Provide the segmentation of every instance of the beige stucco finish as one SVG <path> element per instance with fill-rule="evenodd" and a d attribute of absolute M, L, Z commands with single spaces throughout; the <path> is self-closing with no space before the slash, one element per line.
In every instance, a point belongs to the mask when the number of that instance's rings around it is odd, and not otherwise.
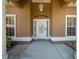
<path fill-rule="evenodd" d="M 70 8 L 66 7 L 63 8 L 60 4 L 60 1 L 58 0 L 53 0 L 52 3 L 48 4 L 49 3 L 46 4 L 45 2 L 44 6 L 44 10 L 42 14 L 41 14 L 39 10 L 38 3 L 33 3 L 29 2 L 25 4 L 23 8 L 18 8 L 15 6 L 7 6 L 6 9 L 6 13 L 9 14 L 16 14 L 16 18 L 17 16 L 16 21 L 16 32 L 17 36 L 22 37 L 28 37 L 26 36 L 31 37 L 32 35 L 33 31 L 32 27 L 33 29 L 33 20 L 35 17 L 36 16 L 41 15 L 45 15 L 49 17 L 39 17 L 41 18 L 45 18 L 43 19 L 48 18 L 50 19 L 50 30 L 51 36 L 56 37 L 64 37 L 65 35 L 65 16 L 68 15 L 76 15 L 76 8 L 74 7 Z M 38 16 L 37 18 L 39 18 Z"/>
<path fill-rule="evenodd" d="M 5 13 L 10 14 L 16 14 L 16 33 L 17 35 L 16 36 L 24 37 L 29 36 L 31 36 L 31 27 L 30 23 L 31 17 L 31 10 L 30 12 L 31 8 L 31 4 L 29 3 L 28 3 L 22 8 L 18 8 L 15 6 L 7 6 L 7 12 Z"/>
<path fill-rule="evenodd" d="M 65 26 L 66 21 L 65 16 L 68 15 L 76 15 L 76 8 L 72 8 L 64 7 L 64 8 L 60 5 L 59 0 L 53 0 L 52 5 L 52 36 L 60 37 L 65 36 L 65 28 L 66 24 Z"/>

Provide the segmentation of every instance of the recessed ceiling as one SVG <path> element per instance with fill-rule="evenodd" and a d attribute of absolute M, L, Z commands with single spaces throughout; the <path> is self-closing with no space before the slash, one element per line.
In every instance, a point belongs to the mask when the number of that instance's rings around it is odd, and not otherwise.
<path fill-rule="evenodd" d="M 52 1 L 50 0 L 32 0 L 33 3 L 50 3 Z"/>
<path fill-rule="evenodd" d="M 10 1 L 8 2 L 7 2 L 6 6 L 16 6 Z"/>
<path fill-rule="evenodd" d="M 77 6 L 77 2 L 73 3 L 72 1 L 70 4 L 69 3 L 67 7 L 76 7 Z"/>

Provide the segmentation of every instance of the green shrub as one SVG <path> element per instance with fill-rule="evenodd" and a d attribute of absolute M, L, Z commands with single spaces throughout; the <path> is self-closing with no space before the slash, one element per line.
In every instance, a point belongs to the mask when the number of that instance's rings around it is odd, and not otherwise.
<path fill-rule="evenodd" d="M 6 42 L 7 48 L 11 48 L 12 41 L 10 36 L 6 35 Z"/>

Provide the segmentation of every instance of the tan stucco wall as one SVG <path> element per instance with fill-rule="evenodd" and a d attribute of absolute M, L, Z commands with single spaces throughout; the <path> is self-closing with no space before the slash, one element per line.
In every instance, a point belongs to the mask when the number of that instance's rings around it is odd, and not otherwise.
<path fill-rule="evenodd" d="M 32 10 L 31 10 L 31 14 L 32 14 L 32 21 L 33 21 L 33 19 L 36 19 L 37 18 L 37 19 L 50 19 L 51 22 L 51 10 L 52 8 L 51 8 L 51 4 L 48 3 L 43 3 L 44 6 L 42 14 L 39 9 L 39 3 L 32 3 Z M 33 25 L 32 25 L 33 26 Z M 33 28 L 33 27 L 32 28 Z M 51 28 L 51 27 L 50 27 Z M 32 30 L 33 30 L 33 29 Z"/>
<path fill-rule="evenodd" d="M 23 37 L 30 36 L 31 36 L 31 27 L 30 23 L 31 17 L 31 11 L 30 13 L 31 9 L 30 10 L 31 6 L 31 3 L 27 3 L 23 8 L 18 8 L 15 6 L 7 6 L 6 11 L 7 14 L 16 14 L 16 32 L 17 36 Z"/>
<path fill-rule="evenodd" d="M 76 13 L 76 8 L 73 7 L 73 8 L 64 7 L 63 9 L 59 2 L 59 0 L 53 0 L 52 3 L 52 36 L 60 37 L 65 36 L 65 16 L 68 15 L 75 15 Z"/>
<path fill-rule="evenodd" d="M 40 11 L 39 10 L 38 4 L 34 3 L 36 4 L 32 3 L 34 4 L 28 3 L 27 2 L 23 8 L 17 8 L 16 6 L 12 7 L 13 6 L 9 7 L 11 6 L 7 6 L 6 13 L 9 14 L 16 14 L 17 17 L 16 22 L 16 32 L 17 36 L 23 37 L 32 36 L 33 31 L 32 27 L 33 28 L 32 22 L 33 24 L 33 18 L 34 20 L 35 16 L 41 15 Z M 76 8 L 66 8 L 68 7 L 62 8 L 60 5 L 60 4 L 59 0 L 52 0 L 52 4 L 44 4 L 44 13 L 43 11 L 42 15 L 45 15 L 49 17 L 40 17 L 43 18 L 49 18 L 50 20 L 50 32 L 51 36 L 53 36 L 60 37 L 65 36 L 65 15 L 74 14 L 76 14 Z"/>
<path fill-rule="evenodd" d="M 38 15 L 43 15 L 45 16 L 39 18 L 49 18 L 50 20 L 51 16 L 51 4 L 47 3 L 43 3 L 44 6 L 42 14 L 40 11 L 39 7 L 39 3 L 32 3 L 32 19 L 36 17 L 36 16 L 39 17 Z M 48 17 L 43 17 L 46 16 Z"/>

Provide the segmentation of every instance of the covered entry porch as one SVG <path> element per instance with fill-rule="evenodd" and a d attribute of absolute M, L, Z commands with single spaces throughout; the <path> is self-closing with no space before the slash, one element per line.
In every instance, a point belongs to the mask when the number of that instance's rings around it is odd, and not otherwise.
<path fill-rule="evenodd" d="M 24 42 L 28 41 L 32 41 L 32 37 L 33 34 L 35 34 L 31 32 L 33 32 L 33 28 L 32 25 L 34 17 L 35 17 L 40 14 L 42 13 L 39 11 L 43 11 L 40 9 L 40 10 L 38 9 L 39 1 L 36 3 L 31 3 L 31 1 L 29 1 L 29 2 L 25 0 L 23 1 L 24 0 L 11 0 L 14 4 L 16 6 L 7 6 L 7 12 L 5 13 L 10 14 L 14 14 L 14 12 L 16 16 L 15 17 L 13 20 L 15 20 L 14 24 L 11 24 L 6 22 L 6 26 L 7 24 L 12 25 L 14 26 L 7 26 L 8 28 L 10 27 L 15 30 L 11 32 L 11 36 L 13 36 L 12 39 L 14 41 L 24 41 Z M 75 25 L 72 18 L 76 19 L 77 18 L 71 17 L 73 18 L 69 17 L 72 19 L 72 21 L 71 21 L 73 26 L 75 27 L 73 29 L 72 27 L 72 31 L 71 31 L 71 27 L 68 32 L 69 34 L 67 35 L 70 35 L 70 38 L 66 37 L 65 37 L 65 15 L 72 15 L 73 13 L 73 16 L 76 12 L 75 11 L 75 7 L 71 8 L 68 8 L 70 7 L 73 5 L 69 5 L 72 1 L 72 4 L 75 4 L 75 0 L 71 1 L 73 0 L 63 0 L 63 2 L 61 2 L 58 0 L 53 0 L 51 4 L 51 2 L 44 4 L 45 8 L 43 14 L 48 16 L 51 20 L 50 28 L 46 28 L 49 29 L 51 29 L 50 33 L 51 35 L 51 37 L 50 37 L 53 42 L 53 39 L 57 41 L 66 41 L 67 38 L 67 41 L 76 41 L 76 36 L 74 38 L 71 36 L 75 35 L 76 35 L 76 31 L 75 30 L 76 26 Z M 32 58 L 30 59 L 34 58 L 39 59 L 37 58 L 41 56 L 41 59 L 46 58 L 46 57 L 49 58 L 55 58 L 57 59 L 56 55 L 57 56 L 62 59 L 66 58 L 73 59 L 74 57 L 73 58 L 74 52 L 74 50 L 70 48 L 65 45 L 61 44 L 55 44 L 57 45 L 52 44 L 48 41 L 38 41 L 40 42 L 33 41 L 35 43 L 33 43 L 29 45 L 22 45 L 22 46 L 20 45 L 21 48 L 25 48 L 23 49 L 17 48 L 17 51 L 19 53 L 14 53 L 16 52 L 15 48 L 19 46 L 17 46 L 10 51 L 12 52 L 9 52 L 9 58 L 13 59 L 12 58 L 16 59 L 17 58 L 21 59 L 20 58 L 24 59 L 25 57 L 25 59 L 28 58 L 26 59 Z M 40 32 L 37 29 L 37 31 L 36 35 L 37 33 L 39 37 L 43 35 L 38 33 Z M 46 36 L 46 33 L 48 36 L 47 32 L 48 34 L 47 30 L 44 32 L 43 33 L 44 36 Z M 62 50 L 62 51 L 65 50 L 64 52 L 59 51 Z M 39 50 L 39 49 L 43 49 L 43 50 Z M 44 55 L 42 52 L 44 51 Z M 42 1 L 44 2 L 47 0 Z M 67 54 L 65 52 L 66 50 Z M 24 2 L 25 1 L 26 1 L 26 3 Z M 39 21 L 38 24 L 39 26 Z M 69 24 L 71 25 L 70 22 Z M 16 55 L 18 54 L 19 56 Z M 70 6 L 68 7 L 66 6 Z M 36 28 L 38 29 L 38 27 Z M 67 26 L 66 28 L 67 30 Z M 72 54 L 71 52 L 72 50 Z M 12 56 L 10 56 L 11 54 Z M 30 54 L 30 58 L 29 56 Z M 13 56 L 15 56 L 15 58 L 14 57 Z M 17 8 L 18 7 L 20 8 Z M 72 40 L 69 40 L 70 39 Z M 56 48 L 57 47 L 59 48 Z M 56 53 L 53 53 L 54 52 Z M 66 54 L 63 54 L 64 53 Z M 67 31 L 66 32 L 67 33 Z"/>

